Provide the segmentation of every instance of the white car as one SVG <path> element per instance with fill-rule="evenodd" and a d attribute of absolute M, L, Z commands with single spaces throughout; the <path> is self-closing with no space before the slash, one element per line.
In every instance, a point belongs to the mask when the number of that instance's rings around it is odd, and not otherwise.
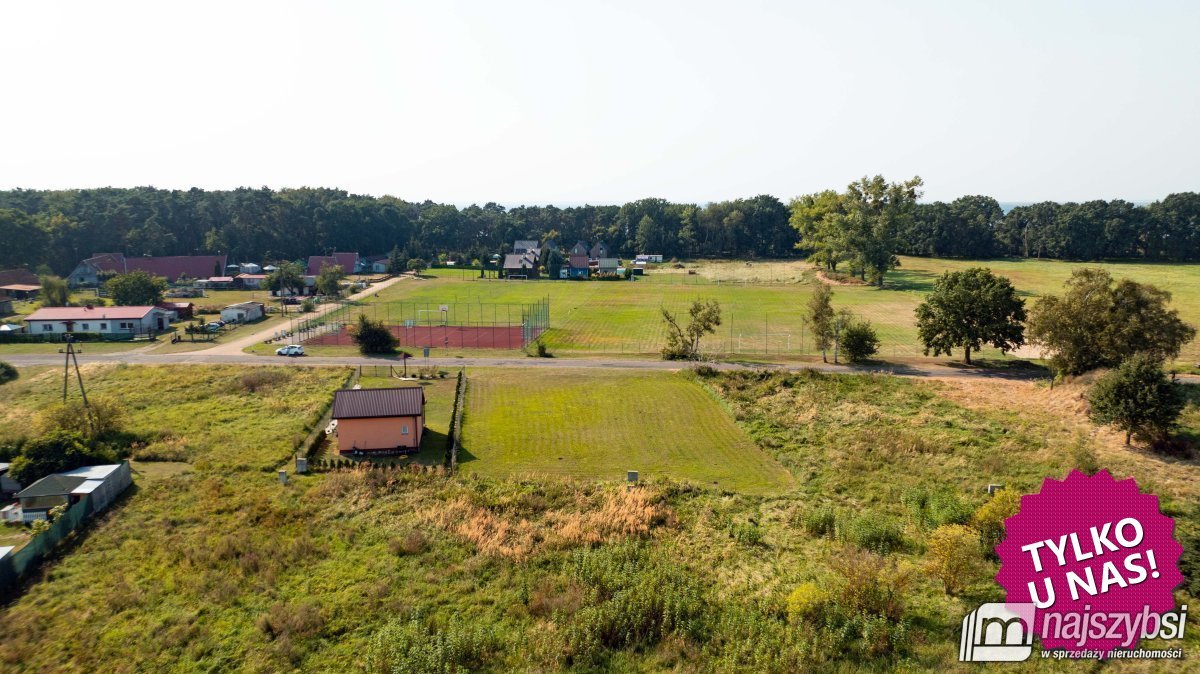
<path fill-rule="evenodd" d="M 304 356 L 304 350 L 302 346 L 293 344 L 282 347 L 276 350 L 276 355 L 285 356 Z"/>

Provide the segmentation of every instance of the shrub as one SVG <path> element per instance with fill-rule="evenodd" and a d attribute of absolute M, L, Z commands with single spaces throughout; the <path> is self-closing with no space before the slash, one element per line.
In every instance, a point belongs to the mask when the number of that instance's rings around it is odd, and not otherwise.
<path fill-rule="evenodd" d="M 17 379 L 19 374 L 16 368 L 7 362 L 0 361 L 0 385 Z"/>
<path fill-rule="evenodd" d="M 787 599 L 787 606 L 788 616 L 791 622 L 796 623 L 819 620 L 830 598 L 830 593 L 825 589 L 812 582 L 806 582 L 795 588 L 789 595 Z"/>
<path fill-rule="evenodd" d="M 956 594 L 977 575 L 981 560 L 979 531 L 956 523 L 937 527 L 929 538 L 926 566 L 927 571 L 933 576 L 941 580 L 946 594 Z"/>
<path fill-rule="evenodd" d="M 240 376 L 239 383 L 242 389 L 250 394 L 286 382 L 291 378 L 291 374 L 286 370 L 275 368 L 254 368 Z"/>
<path fill-rule="evenodd" d="M 843 538 L 862 549 L 882 554 L 886 554 L 903 549 L 905 542 L 903 532 L 899 524 L 890 518 L 869 515 L 854 519 L 845 527 Z"/>
<path fill-rule="evenodd" d="M 38 417 L 38 430 L 42 435 L 52 434 L 59 431 L 78 434 L 91 443 L 116 437 L 123 433 L 127 419 L 126 411 L 116 398 L 105 395 L 94 395 L 89 398 L 86 408 L 82 400 L 77 399 L 52 405 L 43 410 Z"/>
<path fill-rule="evenodd" d="M 975 513 L 971 520 L 972 527 L 978 531 L 983 546 L 989 555 L 994 555 L 994 549 L 1005 537 L 1004 521 L 1017 513 L 1020 507 L 1021 493 L 1013 489 L 1001 489 L 995 493 L 991 499 L 983 504 Z"/>
<path fill-rule="evenodd" d="M 954 490 L 947 487 L 931 490 L 920 487 L 909 491 L 903 496 L 902 501 L 908 509 L 914 522 L 922 528 L 934 528 L 948 524 L 966 524 L 974 514 L 972 508 L 961 500 Z"/>
<path fill-rule="evenodd" d="M 840 337 L 840 347 L 850 362 L 859 362 L 877 353 L 880 342 L 876 332 L 869 322 L 862 322 L 856 321 L 845 327 Z"/>
<path fill-rule="evenodd" d="M 1077 469 L 1088 475 L 1092 475 L 1096 473 L 1100 470 L 1100 466 L 1098 458 L 1087 437 L 1080 433 L 1077 436 L 1071 450 L 1072 461 Z"/>
<path fill-rule="evenodd" d="M 491 629 L 461 622 L 452 622 L 439 628 L 415 616 L 406 622 L 395 621 L 382 628 L 372 639 L 365 653 L 365 670 L 372 674 L 389 674 L 393 672 L 428 672 L 440 674 L 454 674 L 477 671 L 483 668 L 488 655 L 500 647 L 499 640 Z"/>
<path fill-rule="evenodd" d="M 883 616 L 898 621 L 902 616 L 904 608 L 903 599 L 912 580 L 910 569 L 873 552 L 849 547 L 831 560 L 831 567 L 838 576 L 837 590 L 835 596 L 836 604 L 850 614 L 864 613 Z"/>
<path fill-rule="evenodd" d="M 28 485 L 49 474 L 66 471 L 89 465 L 114 463 L 117 459 L 112 453 L 92 449 L 87 445 L 84 437 L 74 432 L 58 430 L 26 442 L 20 455 L 13 460 L 10 467 L 10 477 L 23 484 Z"/>
<path fill-rule="evenodd" d="M 315 311 L 316 307 L 315 303 L 312 299 L 306 298 L 301 302 L 300 307 L 300 311 L 304 313 L 309 313 Z"/>
<path fill-rule="evenodd" d="M 548 350 L 546 346 L 543 342 L 539 341 L 536 344 L 536 351 L 537 357 L 543 358 L 552 357 Z"/>
<path fill-rule="evenodd" d="M 1164 372 L 1161 362 L 1145 354 L 1136 354 L 1120 364 L 1117 369 L 1109 372 L 1098 379 L 1088 394 L 1089 416 L 1097 423 L 1115 425 L 1125 432 L 1125 445 L 1129 444 L 1134 433 L 1144 436 L 1156 445 L 1165 443 L 1186 403 L 1180 386 L 1170 381 Z"/>
<path fill-rule="evenodd" d="M 405 536 L 391 539 L 389 543 L 389 547 L 392 554 L 398 556 L 414 555 L 425 551 L 428 545 L 428 541 L 425 535 L 419 531 L 414 530 L 407 533 Z"/>
<path fill-rule="evenodd" d="M 360 314 L 358 323 L 350 329 L 353 340 L 358 346 L 362 354 L 391 354 L 396 352 L 398 340 L 382 322 L 372 321 L 364 314 Z"/>
<path fill-rule="evenodd" d="M 807 533 L 813 536 L 820 537 L 834 537 L 836 530 L 836 516 L 832 506 L 823 506 L 807 512 L 804 517 L 803 526 Z"/>
<path fill-rule="evenodd" d="M 758 546 L 763 544 L 764 536 L 761 528 L 754 522 L 745 522 L 747 523 L 734 524 L 730 526 L 729 533 L 731 538 L 738 544 L 753 547 Z"/>

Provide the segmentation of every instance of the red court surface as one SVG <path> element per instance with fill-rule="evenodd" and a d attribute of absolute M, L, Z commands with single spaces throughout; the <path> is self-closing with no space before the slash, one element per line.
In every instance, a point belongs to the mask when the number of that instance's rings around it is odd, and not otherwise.
<path fill-rule="evenodd" d="M 402 346 L 414 347 L 519 349 L 523 347 L 523 327 L 513 327 L 416 326 L 410 327 L 393 325 L 389 327 Z M 343 328 L 339 331 L 324 334 L 305 340 L 302 344 L 319 346 L 330 345 L 352 345 L 353 342 L 347 328 Z M 541 331 L 535 330 L 530 337 L 535 337 Z"/>

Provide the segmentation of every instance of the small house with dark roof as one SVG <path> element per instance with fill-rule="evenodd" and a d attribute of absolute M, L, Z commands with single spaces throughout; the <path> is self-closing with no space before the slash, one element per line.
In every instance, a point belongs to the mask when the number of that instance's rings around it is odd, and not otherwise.
<path fill-rule="evenodd" d="M 537 240 L 515 240 L 513 248 L 513 254 L 524 254 L 529 253 L 535 256 L 540 256 L 541 249 Z"/>
<path fill-rule="evenodd" d="M 503 268 L 507 277 L 522 277 L 531 278 L 537 276 L 538 258 L 530 253 L 522 254 L 506 254 L 503 263 Z"/>
<path fill-rule="evenodd" d="M 359 256 L 356 252 L 336 252 L 329 256 L 311 256 L 308 258 L 306 274 L 310 276 L 318 276 L 322 268 L 328 266 L 340 266 L 345 274 L 352 274 L 357 271 Z"/>
<path fill-rule="evenodd" d="M 589 257 L 593 260 L 597 260 L 611 257 L 610 256 L 610 249 L 605 242 L 599 242 L 592 246 L 589 252 Z"/>
<path fill-rule="evenodd" d="M 586 243 L 582 241 L 578 241 L 568 252 L 568 256 L 582 256 L 587 257 L 589 254 L 589 248 Z"/>
<path fill-rule="evenodd" d="M 337 452 L 342 455 L 400 454 L 414 452 L 419 449 L 424 430 L 424 415 L 425 397 L 420 385 L 398 388 L 342 390 L 335 392 L 331 418 L 336 422 Z"/>
<path fill-rule="evenodd" d="M 49 510 L 61 505 L 72 506 L 87 497 L 91 497 L 90 515 L 104 509 L 131 484 L 129 463 L 116 464 L 84 467 L 44 477 L 15 495 L 21 507 L 24 522 L 48 519 Z"/>

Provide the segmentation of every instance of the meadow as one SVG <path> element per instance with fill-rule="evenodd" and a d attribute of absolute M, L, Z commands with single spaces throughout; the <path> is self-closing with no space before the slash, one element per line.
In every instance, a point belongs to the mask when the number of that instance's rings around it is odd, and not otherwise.
<path fill-rule="evenodd" d="M 457 320 L 467 319 L 467 305 L 474 305 L 473 320 L 491 315 L 490 303 L 530 303 L 548 297 L 551 305 L 551 328 L 542 339 L 552 353 L 568 356 L 610 355 L 653 356 L 663 347 L 665 332 L 660 307 L 681 314 L 694 299 L 717 299 L 723 308 L 723 323 L 714 335 L 706 337 L 701 346 L 707 352 L 750 359 L 813 356 L 815 349 L 802 317 L 806 300 L 818 280 L 806 261 L 767 261 L 745 262 L 703 261 L 685 263 L 683 270 L 664 264 L 631 282 L 534 281 L 502 281 L 480 278 L 471 270 L 432 270 L 427 279 L 396 284 L 370 299 L 364 310 L 382 319 L 405 303 L 450 304 Z M 847 308 L 874 325 L 882 341 L 880 358 L 921 357 L 913 311 L 942 273 L 981 265 L 1010 278 L 1028 302 L 1047 293 L 1058 293 L 1074 268 L 1102 266 L 1115 276 L 1150 283 L 1173 293 L 1173 305 L 1187 321 L 1200 326 L 1200 264 L 1084 263 L 1029 260 L 972 261 L 903 257 L 900 268 L 888 274 L 885 289 L 843 284 L 834 288 L 834 306 Z M 1185 346 L 1180 363 L 1200 362 L 1200 341 Z M 487 355 L 487 350 L 451 349 L 439 355 Z M 989 347 L 980 354 L 987 359 L 1001 355 Z"/>
<path fill-rule="evenodd" d="M 459 466 L 464 473 L 491 476 L 549 475 L 602 480 L 622 480 L 627 470 L 637 470 L 643 478 L 667 477 L 730 491 L 758 494 L 780 493 L 792 486 L 792 478 L 775 460 L 757 447 L 709 392 L 682 374 L 653 372 L 542 370 L 521 375 L 516 369 L 470 369 Z"/>
<path fill-rule="evenodd" d="M 673 479 L 648 470 L 642 485 L 629 491 L 618 476 L 490 475 L 481 468 L 501 454 L 477 455 L 459 477 L 435 469 L 356 470 L 294 475 L 287 486 L 260 470 L 230 470 L 261 438 L 246 427 L 270 424 L 271 433 L 294 438 L 306 429 L 304 409 L 286 414 L 262 404 L 261 395 L 240 389 L 231 368 L 186 367 L 156 372 L 157 377 L 223 384 L 239 415 L 224 422 L 247 425 L 204 452 L 187 472 L 139 473 L 134 490 L 43 568 L 21 595 L 0 609 L 0 668 L 10 671 L 975 671 L 956 661 L 960 618 L 980 603 L 1000 599 L 994 561 L 984 560 L 962 591 L 950 596 L 926 569 L 926 539 L 938 519 L 972 512 L 989 500 L 983 486 L 996 481 L 1026 493 L 1077 465 L 1133 476 L 1159 495 L 1188 550 L 1199 547 L 1200 465 L 1124 446 L 1112 431 L 1088 423 L 1079 402 L 1082 382 L 1052 388 L 1026 381 L 917 381 L 884 376 L 736 372 L 599 383 L 595 393 L 564 409 L 575 428 L 561 432 L 558 417 L 527 415 L 532 387 L 512 405 L 501 405 L 513 413 L 481 428 L 495 402 L 468 411 L 468 435 L 492 433 L 507 451 L 536 453 L 507 445 L 510 431 L 519 424 L 557 446 L 585 446 L 581 432 L 603 430 L 610 414 L 630 415 L 617 396 L 601 394 L 644 387 L 656 397 L 652 405 L 642 395 L 642 429 L 673 423 L 674 438 L 656 437 L 654 446 L 668 449 L 695 431 L 669 420 L 680 409 L 661 396 L 706 398 L 686 413 L 719 408 L 748 445 L 730 460 L 745 462 L 751 449 L 789 469 L 797 479 L 794 487 L 768 494 Z M 316 380 L 297 379 L 325 396 L 342 384 L 345 370 L 314 369 Z M 1179 602 L 1195 603 L 1200 558 L 1190 560 Z M 1076 671 L 1073 663 L 1047 663 L 1036 658 L 1011 671 Z M 6 402 L 41 395 L 26 388 L 13 397 L 11 387 L 39 381 L 37 373 L 0 388 Z M 487 403 L 488 383 L 503 373 L 479 372 L 469 393 Z M 1107 671 L 1158 671 L 1144 663 L 1111 662 Z M 1186 432 L 1200 432 L 1196 395 L 1185 419 Z M 935 494 L 941 510 L 921 508 Z M 1193 630 L 1182 645 L 1200 647 Z"/>

